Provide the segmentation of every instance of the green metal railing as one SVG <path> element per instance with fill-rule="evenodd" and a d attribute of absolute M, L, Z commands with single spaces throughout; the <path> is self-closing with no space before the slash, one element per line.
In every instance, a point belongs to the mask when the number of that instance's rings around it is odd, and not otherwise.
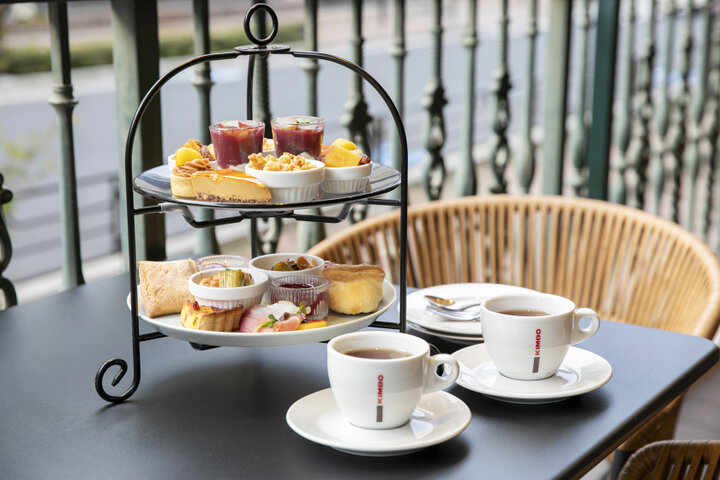
<path fill-rule="evenodd" d="M 442 64 L 445 36 L 443 17 L 449 4 L 440 0 L 427 0 L 432 19 L 427 77 L 409 79 L 426 85 L 422 98 L 424 163 L 421 184 L 428 201 L 449 194 L 457 196 L 509 192 L 577 195 L 614 201 L 645 209 L 679 222 L 720 250 L 720 219 L 713 211 L 720 128 L 720 43 L 719 0 L 679 3 L 673 0 L 549 0 L 540 11 L 536 0 L 526 2 L 494 1 L 492 9 L 477 0 L 467 0 L 461 4 L 465 25 L 461 38 L 465 51 L 464 79 L 443 79 Z M 67 3 L 50 0 L 48 7 L 52 47 L 53 92 L 50 102 L 57 114 L 63 234 L 63 285 L 66 289 L 83 282 L 74 159 L 72 112 L 76 102 L 71 78 Z M 110 0 L 112 12 L 116 100 L 120 153 L 134 109 L 158 76 L 158 3 L 148 0 Z M 393 59 L 392 92 L 400 114 L 406 115 L 406 0 L 393 0 L 388 52 Z M 369 131 L 374 117 L 382 113 L 370 112 L 359 77 L 351 75 L 341 122 L 350 138 L 370 152 Z M 145 114 L 133 158 L 136 172 L 158 165 L 162 156 L 162 134 L 159 100 Z M 497 53 L 490 85 L 477 85 L 477 46 L 484 37 L 478 23 L 486 11 L 496 15 Z M 161 216 L 143 216 L 137 219 L 139 258 L 165 258 L 165 229 Z M 450 81 L 459 83 L 464 98 L 462 120 L 452 126 L 463 133 L 460 152 L 446 152 L 447 87 Z M 210 64 L 197 66 L 193 81 L 199 101 L 198 126 L 202 143 L 209 143 L 210 101 L 213 91 Z M 271 116 L 268 59 L 259 58 L 255 68 L 253 117 L 269 123 Z M 364 64 L 363 0 L 347 0 L 347 11 L 352 30 L 350 60 Z M 516 15 L 523 18 L 525 50 L 523 77 L 512 78 L 509 55 L 510 25 Z M 192 0 L 195 54 L 208 53 L 210 40 L 208 0 Z M 258 221 L 251 230 L 260 251 L 274 251 L 283 232 L 280 220 Z M 309 59 L 301 64 L 306 76 L 306 113 L 318 116 L 318 63 Z M 318 0 L 304 1 L 305 49 L 318 50 Z M 304 250 L 324 237 L 323 225 L 299 224 L 297 245 Z M 198 231 L 197 252 L 218 251 L 218 243 L 212 228 Z M 491 122 L 485 149 L 478 149 L 475 126 L 483 115 Z M 513 86 L 520 86 L 517 125 L 511 114 Z M 479 109 L 477 91 L 486 89 L 490 92 L 490 109 Z M 389 132 L 393 165 L 398 166 L 397 138 Z M 354 207 L 353 222 L 368 216 L 368 209 Z M 447 168 L 450 153 L 459 156 L 452 169 Z M 3 244 L 4 266 L 9 261 L 10 247 Z M 255 27 L 261 36 L 265 26 L 259 16 Z M 544 34 L 544 52 L 538 49 L 539 35 Z M 547 29 L 539 33 L 540 20 L 547 20 Z M 541 66 L 543 74 L 542 91 L 537 80 Z M 214 214 L 203 210 L 203 220 Z"/>

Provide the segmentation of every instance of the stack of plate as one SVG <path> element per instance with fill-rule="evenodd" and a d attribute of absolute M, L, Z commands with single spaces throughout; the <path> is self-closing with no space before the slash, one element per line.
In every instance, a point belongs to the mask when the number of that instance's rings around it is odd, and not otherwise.
<path fill-rule="evenodd" d="M 425 296 L 430 295 L 454 300 L 459 307 L 465 304 L 482 302 L 488 298 L 498 295 L 531 291 L 525 288 L 507 285 L 484 283 L 463 283 L 455 284 L 440 285 L 418 290 L 408 295 L 407 300 L 407 322 L 409 327 L 417 331 L 456 342 L 467 343 L 474 343 L 482 341 L 482 330 L 480 320 L 454 320 L 428 309 Z M 468 311 L 477 311 L 481 307 L 471 307 Z"/>

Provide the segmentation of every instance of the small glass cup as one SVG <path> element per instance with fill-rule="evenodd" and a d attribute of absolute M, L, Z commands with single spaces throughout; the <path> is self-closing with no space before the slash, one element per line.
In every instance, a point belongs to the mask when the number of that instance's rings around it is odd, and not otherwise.
<path fill-rule="evenodd" d="M 196 263 L 200 271 L 216 268 L 245 268 L 249 266 L 249 261 L 246 257 L 233 255 L 212 255 L 199 258 Z"/>
<path fill-rule="evenodd" d="M 216 158 L 219 168 L 225 169 L 248 163 L 248 155 L 255 153 L 261 153 L 265 128 L 264 123 L 250 120 L 236 120 L 215 123 L 209 126 Z"/>
<path fill-rule="evenodd" d="M 302 155 L 307 156 L 313 159 L 318 159 L 321 153 L 325 122 L 324 118 L 309 116 L 286 116 L 284 117 L 278 117 L 271 120 L 272 133 L 275 145 L 276 156 L 278 157 L 287 152 L 294 155 Z"/>
<path fill-rule="evenodd" d="M 322 320 L 326 318 L 328 314 L 329 302 L 329 282 L 326 278 L 315 275 L 293 275 L 280 277 L 272 280 L 270 286 L 269 292 L 270 296 L 270 302 L 273 303 L 284 300 L 289 301 L 297 305 L 304 301 L 311 310 L 304 316 L 310 320 Z"/>

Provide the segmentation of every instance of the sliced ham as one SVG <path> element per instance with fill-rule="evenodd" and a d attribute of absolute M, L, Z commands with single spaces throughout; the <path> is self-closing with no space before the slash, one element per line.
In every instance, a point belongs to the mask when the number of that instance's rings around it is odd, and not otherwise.
<path fill-rule="evenodd" d="M 271 305 L 256 305 L 249 308 L 244 312 L 240 324 L 239 332 L 248 333 L 256 333 L 259 326 L 269 321 L 271 313 L 275 318 L 279 320 L 283 319 L 285 313 L 290 313 L 294 314 L 299 308 L 291 302 L 281 301 Z M 259 332 L 287 331 L 285 330 L 275 330 L 271 327 L 263 327 Z M 288 330 L 292 324 L 287 324 Z M 296 325 L 292 330 L 298 329 Z"/>
<path fill-rule="evenodd" d="M 302 315 L 296 314 L 291 314 L 285 313 L 281 320 L 277 321 L 273 326 L 273 331 L 278 332 L 289 331 L 293 331 L 297 330 L 298 326 L 303 322 L 304 318 Z"/>

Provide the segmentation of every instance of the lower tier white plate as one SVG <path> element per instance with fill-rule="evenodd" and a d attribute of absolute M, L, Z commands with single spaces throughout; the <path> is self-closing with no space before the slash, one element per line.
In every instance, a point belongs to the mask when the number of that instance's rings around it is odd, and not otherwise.
<path fill-rule="evenodd" d="M 331 311 L 326 319 L 328 326 L 306 330 L 283 332 L 260 333 L 218 332 L 189 329 L 182 326 L 179 314 L 173 314 L 152 318 L 148 317 L 141 299 L 138 295 L 138 314 L 140 318 L 159 332 L 171 337 L 204 345 L 216 346 L 249 347 L 285 346 L 326 341 L 336 336 L 366 327 L 376 318 L 390 308 L 396 298 L 396 292 L 394 286 L 386 279 L 383 284 L 383 297 L 376 311 L 369 314 L 353 315 L 347 315 L 337 314 Z M 128 307 L 132 299 L 128 294 Z"/>
<path fill-rule="evenodd" d="M 608 382 L 612 376 L 612 368 L 604 358 L 592 352 L 571 346 L 563 362 L 555 375 L 546 379 L 528 381 L 511 379 L 500 374 L 491 360 L 484 343 L 457 350 L 453 355 L 460 363 L 460 373 L 456 383 L 465 388 L 502 401 L 521 404 L 539 404 L 556 402 L 597 389 Z"/>
<path fill-rule="evenodd" d="M 471 419 L 471 412 L 463 401 L 444 391 L 424 395 L 408 423 L 395 429 L 375 430 L 356 427 L 345 420 L 339 410 L 331 389 L 329 388 L 309 395 L 295 402 L 289 409 L 286 415 L 287 424 L 301 436 L 313 442 L 350 454 L 366 456 L 390 456 L 408 454 L 436 444 L 444 442 L 460 434 L 468 425 Z"/>

